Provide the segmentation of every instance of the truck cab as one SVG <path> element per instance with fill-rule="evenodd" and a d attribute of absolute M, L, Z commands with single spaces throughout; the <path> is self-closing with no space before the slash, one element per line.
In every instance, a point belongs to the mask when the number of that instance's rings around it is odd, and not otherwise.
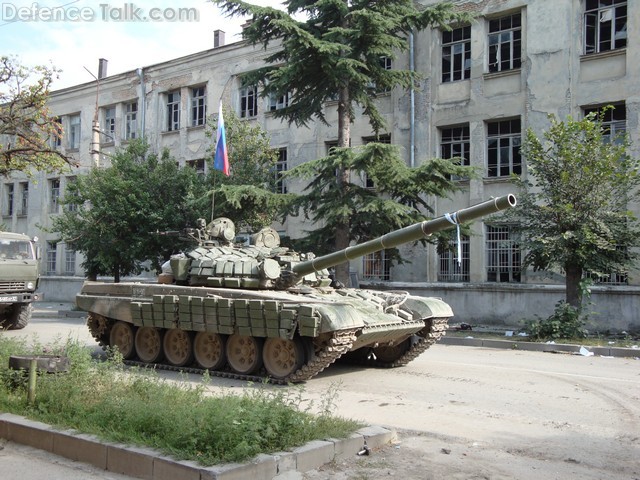
<path fill-rule="evenodd" d="M 36 293 L 39 281 L 39 261 L 34 240 L 26 235 L 0 231 L 0 329 L 20 329 L 25 327 L 30 320 L 33 308 L 32 302 L 40 299 L 40 295 Z"/>

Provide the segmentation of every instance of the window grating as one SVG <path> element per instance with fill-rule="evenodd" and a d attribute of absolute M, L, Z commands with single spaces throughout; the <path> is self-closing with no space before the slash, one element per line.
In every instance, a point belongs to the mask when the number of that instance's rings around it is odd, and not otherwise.
<path fill-rule="evenodd" d="M 492 282 L 521 282 L 521 253 L 518 242 L 515 240 L 511 225 L 486 225 L 485 235 L 486 234 L 487 281 Z"/>

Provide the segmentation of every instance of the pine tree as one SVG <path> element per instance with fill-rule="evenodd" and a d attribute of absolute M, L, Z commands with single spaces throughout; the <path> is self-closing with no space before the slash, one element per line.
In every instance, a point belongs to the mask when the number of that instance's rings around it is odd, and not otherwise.
<path fill-rule="evenodd" d="M 327 123 L 324 113 L 325 101 L 337 99 L 338 125 L 337 148 L 347 148 L 350 144 L 350 129 L 358 106 L 367 117 L 374 133 L 378 135 L 385 127 L 384 120 L 377 107 L 376 95 L 396 87 L 412 89 L 418 77 L 415 72 L 404 70 L 387 70 L 381 63 L 382 58 L 394 58 L 400 53 L 408 50 L 408 38 L 413 32 L 432 26 L 448 29 L 452 23 L 471 20 L 466 14 L 456 12 L 450 3 L 440 3 L 430 7 L 419 7 L 411 0 L 337 0 L 323 1 L 291 0 L 283 2 L 287 12 L 269 7 L 261 7 L 240 1 L 211 0 L 231 16 L 250 16 L 250 22 L 243 32 L 244 39 L 250 44 L 277 45 L 277 51 L 266 58 L 267 65 L 247 75 L 247 82 L 261 82 L 263 95 L 288 96 L 290 101 L 287 107 L 276 111 L 275 115 L 299 126 L 308 125 L 312 120 Z M 337 209 L 343 214 L 330 216 L 334 249 L 346 248 L 352 239 L 353 221 L 342 204 L 327 204 L 326 213 Z M 344 162 L 329 155 L 327 162 L 336 162 L 338 168 L 336 185 L 338 197 L 327 196 L 326 201 L 338 200 L 347 201 L 352 177 Z M 348 264 L 336 267 L 336 277 L 345 284 L 348 278 Z M 305 20 L 295 20 L 302 15 Z"/>

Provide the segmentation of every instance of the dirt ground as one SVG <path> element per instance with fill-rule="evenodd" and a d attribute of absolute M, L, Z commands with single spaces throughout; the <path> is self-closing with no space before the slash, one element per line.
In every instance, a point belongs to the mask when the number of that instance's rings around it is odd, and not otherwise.
<path fill-rule="evenodd" d="M 396 426 L 397 442 L 363 456 L 358 456 L 303 474 L 304 480 L 427 479 L 547 480 L 552 479 L 603 480 L 640 480 L 640 360 L 480 349 L 451 348 L 439 346 L 433 349 L 405 368 L 380 372 L 363 372 L 339 367 L 307 388 L 321 390 L 332 376 L 339 376 L 343 384 L 340 403 L 350 418 L 376 419 L 381 426 Z"/>
<path fill-rule="evenodd" d="M 579 456 L 580 440 L 576 439 L 575 444 L 564 451 L 557 449 L 546 451 L 538 447 L 506 449 L 493 445 L 474 442 L 468 443 L 462 439 L 448 438 L 438 438 L 422 432 L 400 431 L 396 443 L 371 451 L 368 456 L 357 456 L 352 459 L 326 465 L 319 469 L 303 474 L 303 480 L 374 480 L 396 478 L 408 480 L 418 479 L 423 480 L 542 480 L 562 479 L 597 480 L 640 480 L 640 442 L 639 438 L 629 439 L 633 445 L 619 444 L 620 449 L 633 447 L 636 454 L 630 454 L 623 463 L 602 464 L 598 465 Z"/>

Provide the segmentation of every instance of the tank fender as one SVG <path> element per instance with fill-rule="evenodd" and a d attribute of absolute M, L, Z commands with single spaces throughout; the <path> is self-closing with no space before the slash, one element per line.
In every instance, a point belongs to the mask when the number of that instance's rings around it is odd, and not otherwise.
<path fill-rule="evenodd" d="M 402 306 L 412 312 L 415 319 L 452 317 L 454 314 L 450 306 L 440 298 L 434 297 L 422 297 L 410 295 L 405 301 Z"/>
<path fill-rule="evenodd" d="M 333 304 L 329 305 L 317 305 L 316 310 L 321 317 L 320 332 L 348 329 L 362 328 L 365 324 L 361 314 L 352 306 L 347 304 Z"/>
<path fill-rule="evenodd" d="M 76 297 L 76 305 L 82 310 L 89 312 L 98 314 L 108 318 L 125 321 L 131 323 L 133 322 L 131 313 L 130 304 L 132 299 L 129 297 L 104 297 L 79 293 Z"/>

